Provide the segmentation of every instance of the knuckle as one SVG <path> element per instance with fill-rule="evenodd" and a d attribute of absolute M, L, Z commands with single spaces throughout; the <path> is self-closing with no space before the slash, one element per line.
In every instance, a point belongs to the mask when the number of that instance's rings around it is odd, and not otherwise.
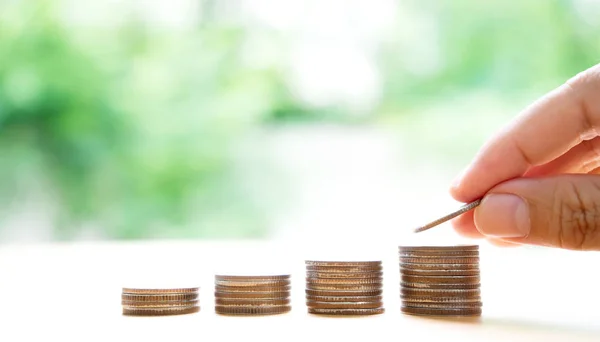
<path fill-rule="evenodd" d="M 561 248 L 575 250 L 583 250 L 596 249 L 600 248 L 600 205 L 590 194 L 589 187 L 585 192 L 582 186 L 578 186 L 570 182 L 566 182 L 561 188 L 555 199 L 558 203 L 556 212 L 558 225 L 557 229 L 558 233 L 558 240 L 557 245 Z"/>
<path fill-rule="evenodd" d="M 581 89 L 591 89 L 596 90 L 600 89 L 600 64 L 599 64 L 579 73 L 569 80 L 567 83 L 569 85 L 573 88 L 578 90 Z"/>

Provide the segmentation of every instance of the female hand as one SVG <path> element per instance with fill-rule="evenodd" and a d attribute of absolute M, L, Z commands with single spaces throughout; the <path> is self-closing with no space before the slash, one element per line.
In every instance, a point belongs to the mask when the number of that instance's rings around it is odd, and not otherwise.
<path fill-rule="evenodd" d="M 600 250 L 600 64 L 579 74 L 528 107 L 514 120 L 486 143 L 451 188 L 451 194 L 457 201 L 468 202 L 484 197 L 479 207 L 455 219 L 452 224 L 460 234 L 470 237 L 486 237 L 499 244 L 532 244 L 574 250 Z"/>

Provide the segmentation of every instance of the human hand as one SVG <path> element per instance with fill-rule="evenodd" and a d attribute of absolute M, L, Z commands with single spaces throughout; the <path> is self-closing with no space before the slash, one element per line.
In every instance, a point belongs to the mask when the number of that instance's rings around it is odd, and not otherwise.
<path fill-rule="evenodd" d="M 546 246 L 574 250 L 600 250 L 600 64 L 577 75 L 527 108 L 515 119 L 488 141 L 477 154 L 472 162 L 455 181 L 449 192 L 457 201 L 468 202 L 483 197 L 481 204 L 475 209 L 460 216 L 453 221 L 454 228 L 462 235 L 476 238 L 487 237 L 494 243 L 503 245 L 526 244 Z"/>

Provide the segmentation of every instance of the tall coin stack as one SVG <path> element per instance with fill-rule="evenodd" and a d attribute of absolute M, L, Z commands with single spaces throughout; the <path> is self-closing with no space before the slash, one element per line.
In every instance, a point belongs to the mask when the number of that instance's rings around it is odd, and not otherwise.
<path fill-rule="evenodd" d="M 156 316 L 179 315 L 199 312 L 200 308 L 198 298 L 199 294 L 199 288 L 158 289 L 148 289 L 122 288 L 122 303 L 123 315 L 130 316 Z"/>
<path fill-rule="evenodd" d="M 411 315 L 440 316 L 480 316 L 482 312 L 482 306 L 480 286 L 479 251 L 478 245 L 466 245 L 462 246 L 443 246 L 399 247 L 402 312 Z"/>
<path fill-rule="evenodd" d="M 383 274 L 381 261 L 346 262 L 306 261 L 306 303 L 310 314 L 337 315 L 369 315 L 380 314 L 384 312 L 382 297 L 382 284 Z"/>
<path fill-rule="evenodd" d="M 290 297 L 290 292 L 291 286 L 290 275 L 243 276 L 227 275 L 215 275 L 215 313 L 223 315 L 271 315 L 287 313 L 291 310 Z"/>

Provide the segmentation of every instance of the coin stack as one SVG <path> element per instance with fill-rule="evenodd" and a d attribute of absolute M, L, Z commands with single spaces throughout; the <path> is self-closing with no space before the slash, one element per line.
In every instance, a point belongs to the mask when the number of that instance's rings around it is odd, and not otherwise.
<path fill-rule="evenodd" d="M 480 289 L 479 250 L 478 245 L 464 245 L 460 246 L 441 246 L 399 247 L 402 312 L 411 315 L 440 316 L 480 316 L 482 312 L 482 305 Z"/>
<path fill-rule="evenodd" d="M 382 284 L 383 274 L 381 261 L 344 262 L 340 261 L 335 262 L 321 261 L 306 261 L 306 303 L 310 314 L 337 315 L 369 315 L 380 314 L 384 312 L 382 297 Z"/>
<path fill-rule="evenodd" d="M 290 297 L 290 292 L 291 286 L 290 275 L 269 275 L 259 276 L 223 275 L 215 275 L 215 310 L 217 314 L 226 315 L 271 315 L 287 313 L 291 310 Z"/>
<path fill-rule="evenodd" d="M 122 303 L 123 315 L 130 316 L 156 316 L 179 315 L 199 312 L 200 308 L 198 298 L 199 294 L 199 288 L 158 289 L 150 289 L 122 288 Z"/>

